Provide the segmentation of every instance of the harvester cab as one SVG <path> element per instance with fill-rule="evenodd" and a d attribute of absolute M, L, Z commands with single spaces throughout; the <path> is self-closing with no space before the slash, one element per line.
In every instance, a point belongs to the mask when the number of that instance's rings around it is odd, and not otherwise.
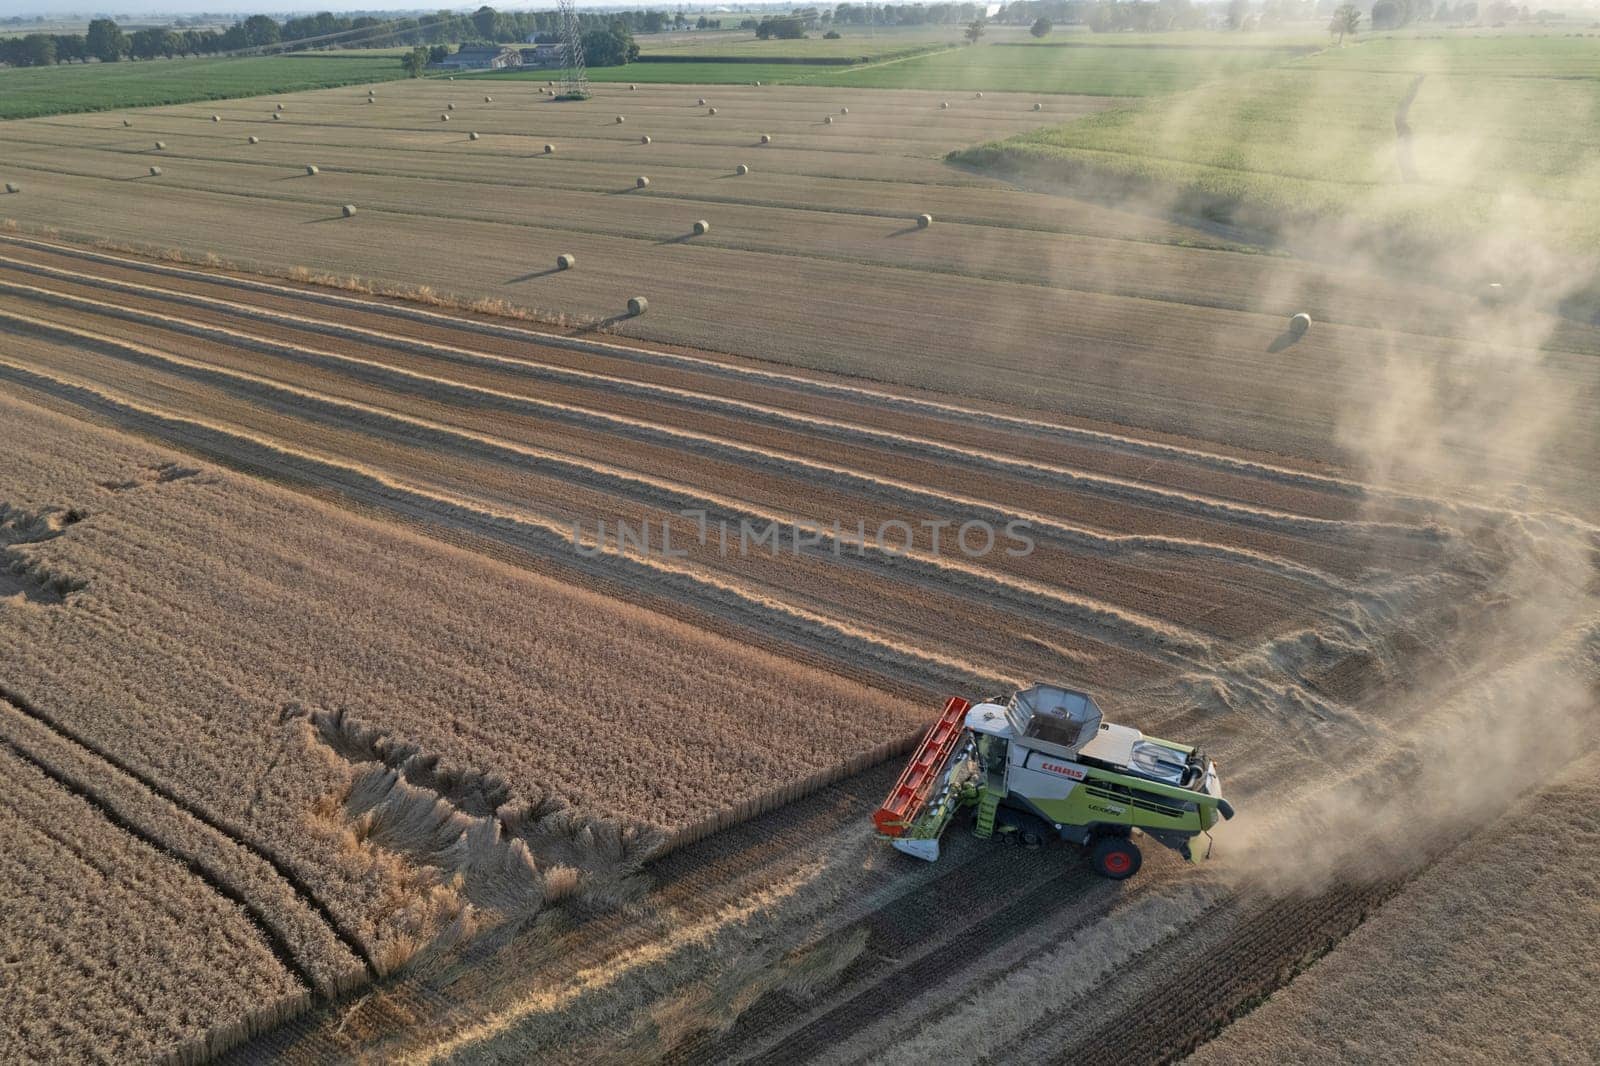
<path fill-rule="evenodd" d="M 984 839 L 1004 833 L 1033 846 L 1052 836 L 1088 848 L 1097 873 L 1122 880 L 1135 874 L 1143 861 L 1135 835 L 1155 840 L 1194 862 L 1209 856 L 1209 831 L 1219 819 L 1231 819 L 1234 810 L 1223 797 L 1215 764 L 1195 748 L 1142 735 L 1139 730 L 1106 722 L 1096 701 L 1085 692 L 1038 683 L 1005 699 L 975 704 L 953 697 L 925 736 L 873 820 L 879 835 L 907 854 L 930 861 L 938 860 L 942 833 L 961 810 L 973 808 L 973 834 Z"/>

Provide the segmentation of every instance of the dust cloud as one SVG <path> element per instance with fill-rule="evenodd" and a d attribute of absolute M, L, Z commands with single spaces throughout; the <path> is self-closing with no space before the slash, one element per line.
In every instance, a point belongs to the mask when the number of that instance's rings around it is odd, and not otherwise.
<path fill-rule="evenodd" d="M 1415 335 L 1389 330 L 1362 361 L 1349 364 L 1335 411 L 1334 442 L 1362 481 L 1422 498 L 1450 543 L 1440 562 L 1452 600 L 1443 611 L 1403 614 L 1389 632 L 1372 634 L 1374 658 L 1399 666 L 1399 685 L 1343 709 L 1339 729 L 1301 733 L 1296 741 L 1310 748 L 1305 780 L 1284 783 L 1282 803 L 1266 790 L 1217 836 L 1230 873 L 1242 884 L 1279 891 L 1318 891 L 1337 880 L 1402 877 L 1512 807 L 1589 749 L 1600 712 L 1600 532 L 1589 521 L 1600 501 L 1592 465 L 1596 444 L 1594 377 L 1577 373 L 1558 349 L 1563 322 L 1593 320 L 1594 261 L 1553 249 L 1538 238 L 1560 232 L 1562 209 L 1526 190 L 1500 185 L 1486 217 L 1453 240 L 1398 262 L 1353 221 L 1325 225 L 1288 243 L 1314 247 L 1319 262 L 1367 276 L 1420 278 L 1468 297 L 1456 303 L 1454 333 L 1464 340 L 1444 355 Z M 1481 184 L 1468 168 L 1497 154 L 1493 119 L 1482 124 L 1487 133 L 1429 130 L 1417 114 L 1442 113 L 1437 96 L 1453 92 L 1450 79 L 1428 78 L 1410 120 L 1416 131 L 1403 147 L 1421 180 L 1448 174 L 1459 185 Z M 1396 649 L 1420 645 L 1434 653 L 1405 660 Z M 1374 160 L 1374 170 L 1399 169 L 1399 160 Z M 1373 554 L 1373 573 L 1387 569 L 1381 553 Z M 1268 294 L 1290 302 L 1297 293 Z"/>

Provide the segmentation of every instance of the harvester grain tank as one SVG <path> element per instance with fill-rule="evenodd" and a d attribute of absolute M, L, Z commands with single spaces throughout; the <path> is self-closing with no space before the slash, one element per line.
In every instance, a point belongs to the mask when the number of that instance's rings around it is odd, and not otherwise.
<path fill-rule="evenodd" d="M 1215 764 L 1194 747 L 1146 736 L 1135 728 L 1108 723 L 1091 695 L 1057 685 L 1037 684 L 1007 697 L 976 704 L 953 697 L 923 739 L 893 789 L 872 818 L 878 834 L 904 853 L 932 862 L 939 858 L 941 837 L 960 811 L 973 809 L 973 835 L 986 839 L 1006 834 L 1032 846 L 1053 837 L 1088 848 L 1096 872 L 1116 880 L 1133 876 L 1143 862 L 1138 839 L 1154 840 L 1195 863 L 1209 856 L 1209 830 L 1234 812 L 1223 795 Z"/>

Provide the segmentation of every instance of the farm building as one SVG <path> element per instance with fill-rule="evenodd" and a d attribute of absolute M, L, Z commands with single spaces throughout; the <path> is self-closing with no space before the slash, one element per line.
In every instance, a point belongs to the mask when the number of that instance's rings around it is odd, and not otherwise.
<path fill-rule="evenodd" d="M 515 48 L 497 45 L 465 46 L 432 66 L 442 69 L 501 69 L 523 65 L 523 55 Z"/>
<path fill-rule="evenodd" d="M 559 43 L 539 43 L 518 48 L 521 58 L 521 65 L 525 67 L 557 67 L 563 65 L 563 49 Z"/>

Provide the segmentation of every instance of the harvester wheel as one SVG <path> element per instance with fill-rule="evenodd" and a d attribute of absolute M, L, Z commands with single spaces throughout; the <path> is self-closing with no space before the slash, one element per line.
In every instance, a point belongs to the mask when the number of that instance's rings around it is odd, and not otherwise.
<path fill-rule="evenodd" d="M 1096 873 L 1109 879 L 1122 880 L 1133 876 L 1141 866 L 1142 856 L 1137 846 L 1127 839 L 1118 837 L 1101 837 L 1094 845 L 1091 852 L 1091 860 Z"/>

